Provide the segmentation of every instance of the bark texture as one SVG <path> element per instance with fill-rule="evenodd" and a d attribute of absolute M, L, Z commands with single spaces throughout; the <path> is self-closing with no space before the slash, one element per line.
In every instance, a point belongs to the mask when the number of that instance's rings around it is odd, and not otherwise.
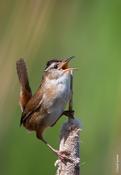
<path fill-rule="evenodd" d="M 80 156 L 79 152 L 80 148 L 80 130 L 80 124 L 79 120 L 75 119 L 69 119 L 69 121 L 63 124 L 62 129 L 61 127 L 60 138 L 60 146 L 59 150 L 67 155 L 69 159 L 64 159 L 64 161 L 60 160 L 57 160 L 55 164 L 57 166 L 57 170 L 56 175 L 79 175 L 80 173 Z M 68 156 L 67 154 L 68 152 Z"/>

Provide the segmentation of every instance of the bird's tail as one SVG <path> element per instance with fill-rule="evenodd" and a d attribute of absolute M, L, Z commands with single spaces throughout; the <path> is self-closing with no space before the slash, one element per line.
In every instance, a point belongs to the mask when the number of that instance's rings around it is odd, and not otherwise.
<path fill-rule="evenodd" d="M 20 97 L 19 101 L 21 108 L 22 112 L 25 107 L 30 98 L 31 98 L 32 94 L 31 89 L 29 85 L 28 75 L 25 61 L 21 58 L 22 59 L 19 59 L 16 63 L 16 67 L 19 80 L 21 86 L 20 93 Z"/>

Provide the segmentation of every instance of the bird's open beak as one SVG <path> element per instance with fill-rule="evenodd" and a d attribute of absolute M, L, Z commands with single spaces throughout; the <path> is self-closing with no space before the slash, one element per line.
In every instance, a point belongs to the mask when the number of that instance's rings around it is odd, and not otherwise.
<path fill-rule="evenodd" d="M 61 70 L 67 71 L 75 69 L 76 68 L 70 68 L 68 67 L 68 63 L 75 57 L 73 56 L 63 59 L 58 68 L 59 69 L 63 69 Z"/>

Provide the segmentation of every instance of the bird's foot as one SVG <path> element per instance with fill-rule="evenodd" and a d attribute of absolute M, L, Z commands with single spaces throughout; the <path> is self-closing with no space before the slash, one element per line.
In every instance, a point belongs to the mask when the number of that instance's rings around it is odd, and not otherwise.
<path fill-rule="evenodd" d="M 68 162 L 66 161 L 72 162 L 71 158 L 70 157 L 69 158 L 70 154 L 69 152 L 65 150 L 66 151 L 62 151 L 56 150 L 55 152 L 56 154 L 62 162 Z"/>
<path fill-rule="evenodd" d="M 74 118 L 74 110 L 67 110 L 63 112 L 63 115 L 65 115 L 70 118 Z"/>

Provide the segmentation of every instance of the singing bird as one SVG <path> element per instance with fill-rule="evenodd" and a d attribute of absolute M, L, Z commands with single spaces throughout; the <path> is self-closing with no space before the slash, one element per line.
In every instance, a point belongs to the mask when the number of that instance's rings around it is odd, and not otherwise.
<path fill-rule="evenodd" d="M 69 101 L 72 93 L 70 86 L 71 82 L 71 73 L 74 68 L 70 68 L 68 65 L 73 56 L 71 57 L 65 58 L 61 60 L 57 59 L 53 59 L 48 61 L 45 68 L 41 83 L 34 95 L 32 95 L 32 92 L 29 83 L 26 65 L 23 59 L 19 59 L 16 63 L 17 72 L 20 84 L 20 91 L 19 102 L 22 112 L 20 123 L 20 125 L 22 125 L 27 129 L 31 131 L 35 131 L 36 133 L 37 138 L 44 142 L 45 144 L 61 158 L 63 158 L 62 154 L 57 150 L 56 150 L 50 145 L 47 142 L 43 137 L 43 133 L 46 128 L 54 126 L 54 125 L 57 121 L 63 114 L 69 117 L 73 117 L 73 111 L 64 111 L 65 107 Z"/>

